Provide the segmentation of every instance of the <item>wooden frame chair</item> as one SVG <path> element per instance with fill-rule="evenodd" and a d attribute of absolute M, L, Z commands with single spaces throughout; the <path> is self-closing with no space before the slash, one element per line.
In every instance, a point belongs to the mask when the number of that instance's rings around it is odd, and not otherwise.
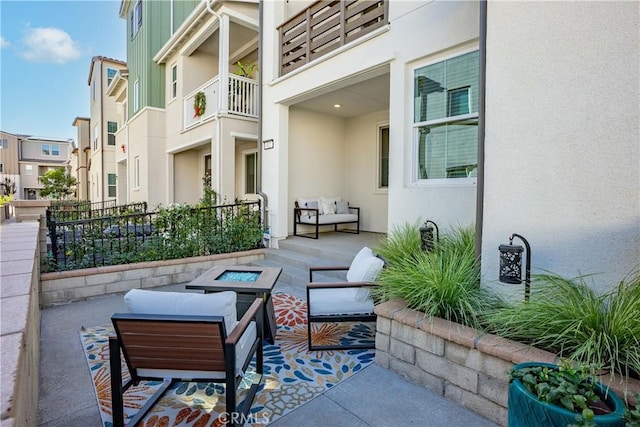
<path fill-rule="evenodd" d="M 384 260 L 373 255 L 370 249 L 365 247 L 356 256 L 350 266 L 321 266 L 309 268 L 309 282 L 306 286 L 308 337 L 308 350 L 353 349 L 366 349 L 375 348 L 375 335 L 370 343 L 339 344 L 331 345 L 314 345 L 312 338 L 312 323 L 374 322 L 378 319 L 373 310 L 374 303 L 368 288 L 376 285 L 374 279 L 385 264 Z M 347 271 L 347 281 L 333 282 L 314 282 L 313 272 L 329 272 L 332 271 Z M 362 278 L 366 280 L 357 280 Z"/>
<path fill-rule="evenodd" d="M 224 316 L 205 316 L 117 313 L 111 317 L 117 335 L 109 338 L 113 426 L 124 426 L 123 396 L 128 388 L 142 380 L 163 380 L 161 387 L 129 422 L 129 426 L 136 426 L 174 381 L 225 382 L 227 426 L 243 425 L 262 380 L 263 368 L 263 356 L 262 331 L 256 320 L 262 318 L 263 303 L 261 298 L 256 298 L 242 318 L 227 336 Z M 253 382 L 243 403 L 239 408 L 236 403 L 237 386 L 255 354 L 258 380 Z M 124 356 L 131 378 L 126 384 L 122 383 L 120 350 Z M 256 335 L 252 340 L 242 339 L 245 333 L 251 325 L 256 325 Z"/>

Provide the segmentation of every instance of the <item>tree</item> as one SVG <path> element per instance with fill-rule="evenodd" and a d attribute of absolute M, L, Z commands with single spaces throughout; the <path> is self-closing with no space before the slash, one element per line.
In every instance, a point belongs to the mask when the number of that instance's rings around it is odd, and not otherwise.
<path fill-rule="evenodd" d="M 72 176 L 66 173 L 65 168 L 57 168 L 48 171 L 38 179 L 44 186 L 40 192 L 40 196 L 45 197 L 49 197 L 53 199 L 60 200 L 65 199 L 69 196 L 75 195 L 75 187 L 77 183 L 76 179 Z"/>
<path fill-rule="evenodd" d="M 5 177 L 3 182 L 0 182 L 1 195 L 4 196 L 10 196 L 16 193 L 17 190 L 16 185 L 10 178 L 6 177 Z"/>

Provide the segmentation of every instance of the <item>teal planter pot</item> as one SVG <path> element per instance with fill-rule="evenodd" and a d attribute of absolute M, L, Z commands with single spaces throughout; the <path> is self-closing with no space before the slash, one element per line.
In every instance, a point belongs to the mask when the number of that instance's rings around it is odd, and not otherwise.
<path fill-rule="evenodd" d="M 565 427 L 569 424 L 576 424 L 576 416 L 579 415 L 564 408 L 541 401 L 526 389 L 520 380 L 515 379 L 509 386 L 508 399 L 508 427 Z M 598 426 L 617 427 L 624 427 L 625 423 L 623 419 L 625 407 L 621 399 L 611 390 L 607 393 L 605 388 L 601 384 L 596 383 L 596 394 L 613 409 L 610 414 L 602 415 L 596 415 L 593 420 Z M 557 365 L 545 363 L 528 362 L 516 365 L 514 369 L 538 366 L 544 366 L 557 369 Z"/>

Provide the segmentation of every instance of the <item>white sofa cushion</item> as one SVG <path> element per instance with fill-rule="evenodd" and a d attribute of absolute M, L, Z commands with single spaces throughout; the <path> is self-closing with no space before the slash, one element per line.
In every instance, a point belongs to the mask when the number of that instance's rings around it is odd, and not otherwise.
<path fill-rule="evenodd" d="M 303 198 L 298 198 L 298 204 L 300 208 L 315 208 L 319 209 L 319 210 L 318 214 L 322 215 L 323 213 L 321 204 L 319 199 L 317 198 L 301 197 Z M 313 213 L 307 211 L 303 211 L 302 214 L 304 214 L 308 215 Z"/>
<path fill-rule="evenodd" d="M 186 315 L 224 316 L 227 335 L 231 332 L 238 322 L 236 307 L 237 296 L 235 292 L 228 291 L 205 294 L 185 292 L 172 292 L 132 289 L 123 297 L 130 313 L 153 314 Z"/>
<path fill-rule="evenodd" d="M 353 288 L 336 288 L 314 289 L 309 289 L 309 310 L 312 315 L 329 315 L 352 314 L 368 314 L 373 312 L 374 303 L 367 290 L 366 297 L 362 299 L 363 295 L 362 288 L 355 287 Z"/>
<path fill-rule="evenodd" d="M 363 247 L 354 258 L 347 273 L 346 277 L 348 282 L 373 282 L 384 266 L 384 262 L 373 254 L 370 248 L 366 247 Z"/>
<path fill-rule="evenodd" d="M 325 224 L 343 223 L 352 222 L 357 222 L 359 217 L 355 214 L 335 214 L 331 215 L 318 215 L 318 224 L 322 225 Z M 316 224 L 316 216 L 309 217 L 303 214 L 300 219 L 300 223 L 311 224 Z"/>

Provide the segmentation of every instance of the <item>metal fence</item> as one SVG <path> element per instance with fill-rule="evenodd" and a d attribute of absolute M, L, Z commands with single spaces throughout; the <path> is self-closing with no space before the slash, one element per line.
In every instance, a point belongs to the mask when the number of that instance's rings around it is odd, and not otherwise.
<path fill-rule="evenodd" d="M 254 202 L 195 208 L 185 205 L 174 206 L 154 212 L 133 212 L 125 210 L 123 214 L 68 220 L 60 220 L 56 213 L 47 212 L 48 238 L 48 271 L 57 271 L 167 259 L 172 259 L 246 250 L 259 247 L 263 233 L 261 221 L 261 202 Z"/>
<path fill-rule="evenodd" d="M 115 202 L 108 201 L 106 202 L 96 202 L 92 203 L 86 202 L 80 202 L 65 204 L 51 205 L 47 211 L 47 220 L 54 218 L 58 221 L 68 221 L 84 219 L 96 218 L 119 215 L 127 213 L 142 213 L 147 212 L 147 202 L 140 202 L 123 205 L 116 205 Z"/>

